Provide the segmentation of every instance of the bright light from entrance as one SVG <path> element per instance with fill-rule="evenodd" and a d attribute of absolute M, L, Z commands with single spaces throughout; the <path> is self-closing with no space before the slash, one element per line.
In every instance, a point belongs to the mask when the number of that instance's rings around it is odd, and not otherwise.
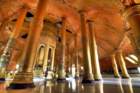
<path fill-rule="evenodd" d="M 130 55 L 130 57 L 137 61 L 138 61 L 138 58 L 134 55 Z"/>
<path fill-rule="evenodd" d="M 134 64 L 137 64 L 136 61 L 135 61 L 129 57 L 125 57 L 125 59 Z"/>

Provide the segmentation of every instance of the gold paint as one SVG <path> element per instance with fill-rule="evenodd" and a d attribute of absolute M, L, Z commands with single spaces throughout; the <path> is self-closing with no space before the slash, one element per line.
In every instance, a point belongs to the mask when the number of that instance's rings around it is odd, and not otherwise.
<path fill-rule="evenodd" d="M 26 15 L 27 11 L 27 9 L 25 8 L 21 10 L 17 21 L 12 33 L 10 36 L 5 48 L 2 55 L 1 54 L 0 61 L 0 65 L 1 63 L 0 70 L 0 74 L 1 72 L 0 78 L 5 78 L 5 73 L 6 65 L 9 64 L 10 54 L 11 51 L 15 42 L 15 41 L 19 35 L 21 31 L 22 30 L 20 30 L 24 22 L 24 19 Z"/>
<path fill-rule="evenodd" d="M 51 71 L 55 70 L 54 69 L 54 64 L 55 52 L 55 48 L 52 48 L 52 52 L 51 55 L 52 53 L 51 57 L 52 55 L 51 59 L 52 57 L 51 67 Z"/>
<path fill-rule="evenodd" d="M 79 57 L 78 53 L 79 55 L 78 51 L 79 53 L 78 48 L 78 37 L 76 33 L 75 38 L 75 58 L 76 70 L 76 76 L 74 76 L 78 78 L 80 73 L 79 72 L 79 68 L 80 70 L 79 65 Z"/>
<path fill-rule="evenodd" d="M 95 80 L 99 80 L 102 79 L 100 68 L 99 60 L 97 46 L 96 41 L 95 34 L 93 30 L 93 21 L 88 21 L 87 24 L 88 22 L 88 26 L 89 30 L 88 28 L 89 31 L 90 45 L 91 58 L 93 69 L 94 74 L 94 78 Z"/>
<path fill-rule="evenodd" d="M 83 80 L 93 80 L 93 75 L 91 61 L 90 49 L 89 42 L 88 32 L 86 26 L 86 21 L 85 16 L 83 11 L 80 12 L 81 24 L 81 32 L 82 40 L 83 52 L 84 70 L 85 74 L 84 72 Z"/>
<path fill-rule="evenodd" d="M 58 69 L 58 79 L 65 79 L 66 72 L 65 71 L 65 60 L 66 62 L 65 57 L 66 43 L 66 19 L 64 18 L 62 18 L 62 24 L 61 33 L 60 31 L 62 45 L 61 46 L 62 50 L 62 54 L 60 53 L 62 55 L 61 58 Z"/>
<path fill-rule="evenodd" d="M 112 54 L 111 59 L 112 59 L 111 63 L 112 61 L 112 66 L 114 71 L 114 75 L 116 78 L 120 78 L 118 67 L 116 61 L 115 54 Z"/>
<path fill-rule="evenodd" d="M 122 77 L 125 78 L 129 78 L 130 77 L 127 70 L 124 58 L 121 50 L 117 52 L 116 55 L 118 59 L 118 62 L 122 72 Z"/>
<path fill-rule="evenodd" d="M 43 67 L 43 71 L 46 72 L 46 70 L 48 63 L 48 57 L 49 47 L 50 46 L 46 45 L 45 50 L 45 57 Z"/>
<path fill-rule="evenodd" d="M 33 84 L 33 71 L 34 61 L 35 55 L 37 51 L 37 47 L 39 43 L 39 40 L 40 36 L 43 26 L 43 21 L 46 13 L 46 9 L 48 0 L 39 0 L 39 1 L 35 15 L 33 20 L 31 26 L 29 33 L 28 39 L 27 40 L 27 44 L 26 44 L 22 59 L 21 62 L 22 60 L 22 64 L 21 69 L 16 75 L 11 85 L 14 84 L 22 83 L 27 84 Z"/>

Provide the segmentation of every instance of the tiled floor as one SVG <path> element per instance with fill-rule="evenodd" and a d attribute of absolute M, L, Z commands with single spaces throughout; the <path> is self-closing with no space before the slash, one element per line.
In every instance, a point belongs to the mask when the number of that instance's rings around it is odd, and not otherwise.
<path fill-rule="evenodd" d="M 21 90 L 23 89 L 17 90 L 10 89 L 6 90 L 6 86 L 8 85 L 8 81 L 5 85 L 5 83 L 0 83 L 0 93 L 140 93 L 140 80 L 139 78 L 131 79 L 120 79 L 108 78 L 104 78 L 104 80 L 102 81 L 95 82 L 91 85 L 87 84 L 81 84 L 79 80 L 76 80 L 72 78 L 70 78 L 64 83 L 65 82 L 61 83 L 58 83 L 54 81 L 53 82 L 51 81 L 47 81 L 44 83 L 45 82 L 41 79 L 35 79 L 35 83 L 36 87 L 31 89 L 27 89 Z"/>

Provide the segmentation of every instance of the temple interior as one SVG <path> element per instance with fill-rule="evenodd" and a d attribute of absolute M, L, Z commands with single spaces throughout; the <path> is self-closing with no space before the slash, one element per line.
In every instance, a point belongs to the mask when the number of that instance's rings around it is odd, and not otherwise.
<path fill-rule="evenodd" d="M 0 0 L 0 93 L 113 93 L 140 93 L 140 0 Z"/>

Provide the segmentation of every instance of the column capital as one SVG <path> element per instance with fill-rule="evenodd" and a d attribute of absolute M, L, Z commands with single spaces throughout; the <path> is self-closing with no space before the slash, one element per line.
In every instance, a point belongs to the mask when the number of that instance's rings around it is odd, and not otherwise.
<path fill-rule="evenodd" d="M 86 10 L 80 10 L 77 12 L 81 15 L 85 15 L 86 14 Z"/>
<path fill-rule="evenodd" d="M 77 12 L 81 13 L 85 13 L 85 10 L 80 10 Z"/>
<path fill-rule="evenodd" d="M 87 19 L 87 22 L 92 23 L 95 21 L 92 19 Z"/>

